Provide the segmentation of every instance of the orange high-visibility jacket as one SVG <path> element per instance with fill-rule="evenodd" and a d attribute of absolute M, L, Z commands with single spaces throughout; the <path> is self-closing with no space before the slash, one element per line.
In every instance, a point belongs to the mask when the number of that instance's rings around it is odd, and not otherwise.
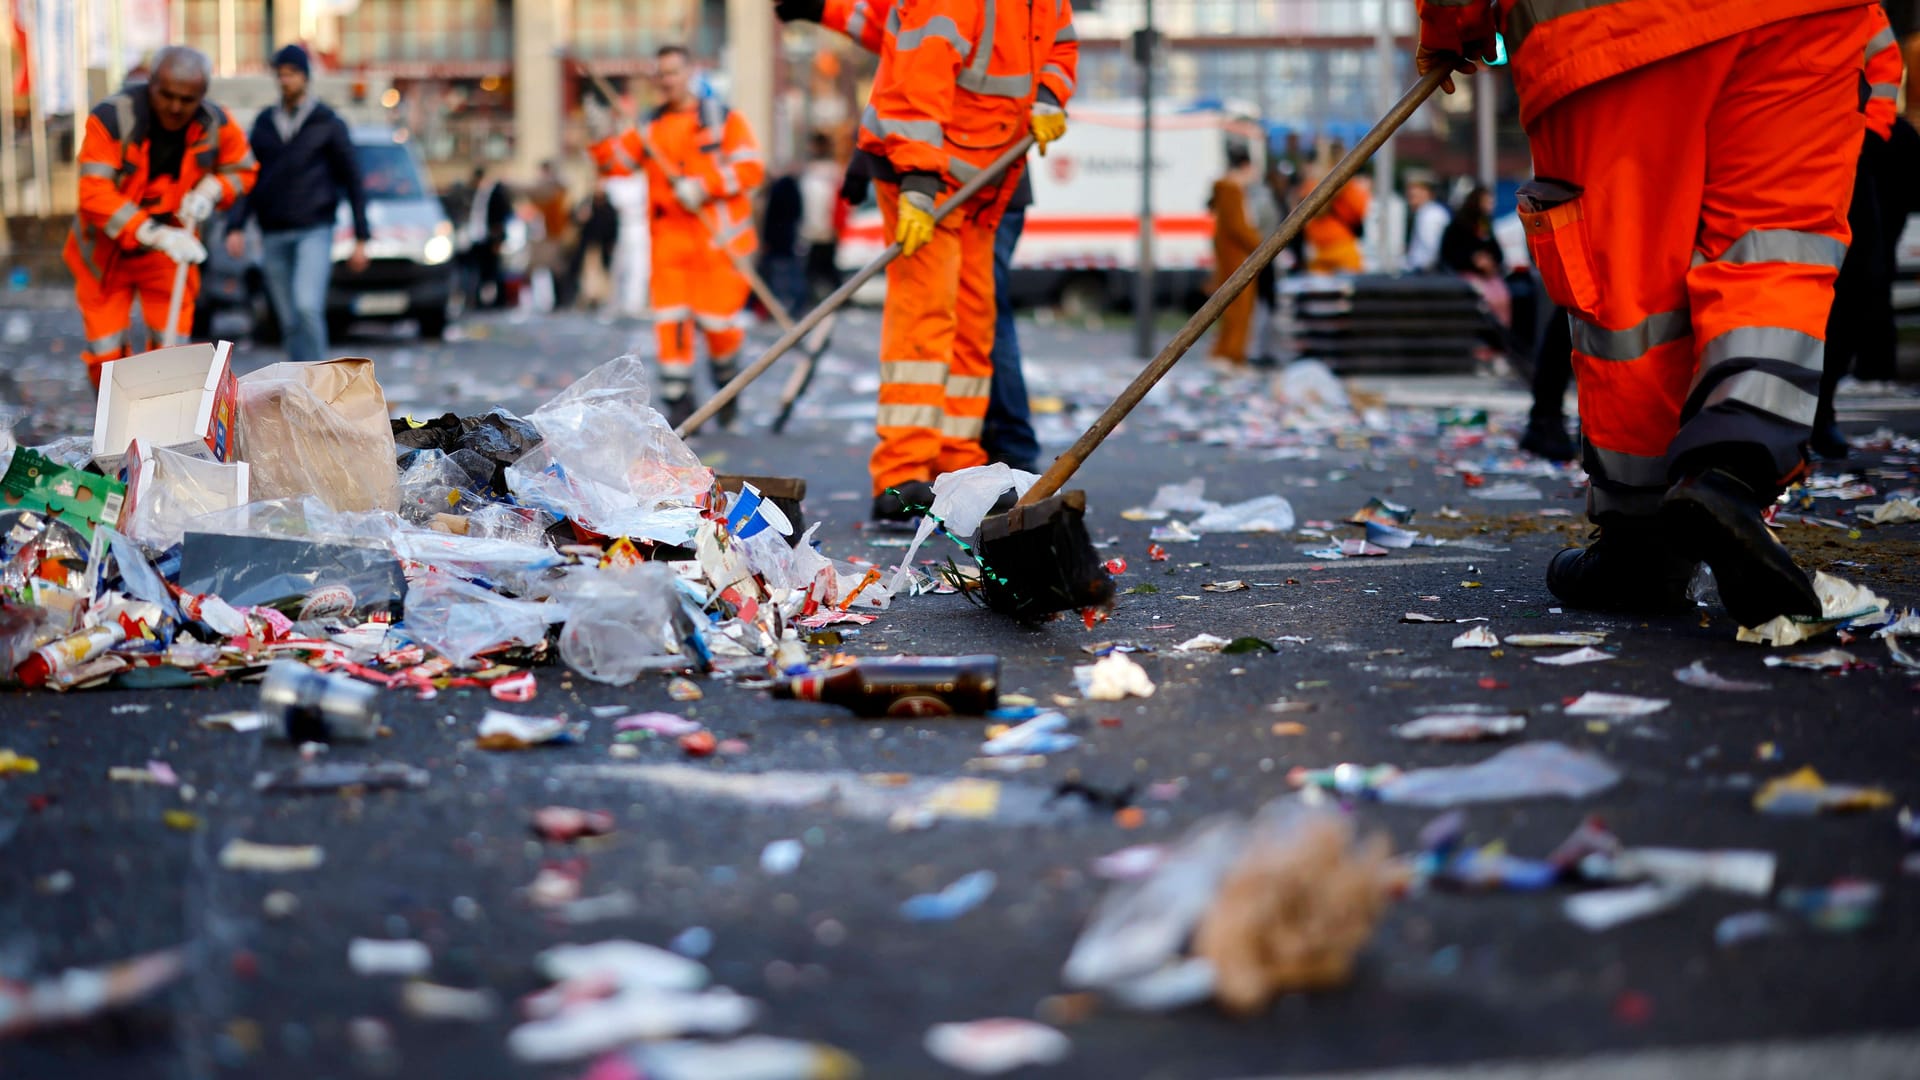
<path fill-rule="evenodd" d="M 1899 93 L 1905 77 L 1904 56 L 1882 5 L 1872 4 L 1868 17 L 1876 29 L 1865 50 L 1866 75 L 1870 86 L 1870 96 L 1866 106 L 1866 127 L 1883 140 L 1890 139 L 1897 114 Z"/>
<path fill-rule="evenodd" d="M 1624 72 L 1776 21 L 1820 11 L 1863 6 L 1862 0 L 1418 0 L 1422 42 L 1429 47 L 1458 52 L 1466 42 L 1491 41 L 1496 27 L 1503 32 L 1524 123 L 1570 93 Z"/>
<path fill-rule="evenodd" d="M 675 233 L 696 237 L 708 234 L 711 221 L 711 241 L 731 256 L 749 256 L 757 249 L 757 238 L 752 226 L 751 192 L 765 180 L 765 166 L 753 133 L 743 117 L 715 99 L 702 99 L 695 108 L 681 110 L 657 109 L 643 129 L 631 128 L 596 144 L 589 150 L 604 175 L 629 175 L 646 170 L 654 234 Z M 687 212 L 674 196 L 673 181 L 682 175 L 700 180 L 710 200 L 699 215 Z"/>
<path fill-rule="evenodd" d="M 223 209 L 252 187 L 259 169 L 243 132 L 222 106 L 206 100 L 188 126 L 179 177 L 148 175 L 148 134 L 154 121 L 144 92 L 115 94 L 95 107 L 87 118 L 79 159 L 78 211 L 64 249 L 65 262 L 73 273 L 101 283 L 123 252 L 140 248 L 134 233 L 151 217 L 172 225 L 182 198 L 207 176 L 216 177 L 223 191 L 218 205 Z"/>
<path fill-rule="evenodd" d="M 897 173 L 922 172 L 942 174 L 954 184 L 964 183 L 1028 131 L 1030 113 L 1036 98 L 1065 106 L 1074 91 L 1079 47 L 1068 0 L 826 0 L 821 24 L 841 31 L 882 57 L 857 137 L 860 148 L 884 158 Z"/>

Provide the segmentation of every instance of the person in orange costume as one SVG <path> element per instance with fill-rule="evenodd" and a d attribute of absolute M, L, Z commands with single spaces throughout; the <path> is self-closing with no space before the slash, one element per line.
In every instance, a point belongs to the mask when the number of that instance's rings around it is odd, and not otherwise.
<path fill-rule="evenodd" d="M 1364 181 L 1353 181 L 1343 186 L 1322 212 L 1309 221 L 1303 230 L 1310 249 L 1309 272 L 1327 274 L 1362 272 L 1363 263 L 1359 241 L 1359 233 L 1365 221 L 1370 202 L 1370 189 Z M 1325 172 L 1324 166 L 1309 167 L 1303 195 L 1317 186 Z"/>
<path fill-rule="evenodd" d="M 1263 240 L 1248 210 L 1247 187 L 1262 180 L 1246 146 L 1232 145 L 1226 149 L 1227 173 L 1215 182 L 1207 206 L 1213 217 L 1214 272 L 1208 289 L 1217 290 Z M 1227 307 L 1220 318 L 1210 357 L 1237 368 L 1247 363 L 1247 341 L 1257 298 L 1254 289 L 1244 289 Z"/>
<path fill-rule="evenodd" d="M 205 248 L 193 233 L 198 225 L 251 189 L 258 170 L 244 133 L 223 107 L 205 99 L 211 70 L 205 55 L 186 47 L 169 47 L 157 53 L 147 85 L 114 95 L 93 108 L 87 118 L 79 155 L 78 212 L 62 253 L 72 275 L 86 337 L 82 353 L 92 383 L 99 385 L 103 363 L 133 354 L 129 337 L 133 302 L 137 296 L 147 328 L 147 349 L 157 347 L 166 335 L 184 340 L 191 326 Z M 177 322 L 165 327 L 178 265 L 189 267 Z"/>
<path fill-rule="evenodd" d="M 1700 560 L 1712 567 L 1726 611 L 1745 627 L 1785 614 L 1818 614 L 1820 599 L 1761 517 L 1786 483 L 1803 473 L 1835 276 L 1850 238 L 1846 215 L 1863 123 L 1863 48 L 1871 32 L 1866 4 L 1850 0 L 1422 0 L 1418 68 L 1471 71 L 1502 32 L 1538 174 L 1520 192 L 1522 222 L 1548 294 L 1569 313 L 1596 540 L 1554 556 L 1546 584 L 1569 607 L 1637 611 L 1688 610 L 1687 585 Z"/>
<path fill-rule="evenodd" d="M 936 475 L 988 462 L 980 439 L 989 402 L 996 314 L 992 273 L 995 232 L 1024 165 L 1015 165 L 965 206 L 935 224 L 931 213 L 941 195 L 966 182 L 1022 137 L 1032 133 L 1042 149 L 1065 133 L 1065 105 L 1073 93 L 1079 51 L 1069 0 L 995 3 L 990 0 L 781 0 L 774 6 L 782 19 L 818 21 L 880 54 L 879 68 L 860 124 L 856 165 L 874 180 L 884 225 L 904 250 L 887 268 L 876 447 L 869 461 L 874 499 L 871 516 L 878 523 L 907 522 L 932 502 L 931 482 Z"/>
<path fill-rule="evenodd" d="M 743 117 L 716 100 L 699 98 L 692 88 L 691 54 L 679 45 L 667 45 L 656 53 L 655 83 L 663 102 L 643 129 L 633 128 L 601 138 L 589 149 L 603 175 L 630 175 L 644 169 L 648 178 L 651 232 L 651 294 L 666 420 L 677 426 L 693 413 L 693 335 L 696 327 L 704 338 L 716 385 L 724 385 L 737 374 L 738 354 L 745 341 L 744 313 L 750 288 L 732 260 L 750 256 L 758 245 L 752 222 L 751 194 L 765 179 L 765 167 L 752 131 Z M 714 417 L 723 427 L 732 425 L 738 406 L 732 401 Z M 604 114 L 589 111 L 590 123 L 607 125 Z"/>

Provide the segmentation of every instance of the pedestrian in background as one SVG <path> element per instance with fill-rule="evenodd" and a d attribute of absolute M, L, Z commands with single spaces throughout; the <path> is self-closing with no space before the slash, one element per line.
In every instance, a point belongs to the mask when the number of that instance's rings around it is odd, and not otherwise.
<path fill-rule="evenodd" d="M 800 238 L 804 213 L 804 199 L 797 174 L 789 172 L 775 179 L 768 185 L 767 196 L 761 219 L 759 271 L 773 295 L 792 317 L 798 317 L 807 305 L 807 287 L 805 261 Z"/>
<path fill-rule="evenodd" d="M 583 306 L 590 305 L 605 308 L 613 297 L 614 259 L 620 233 L 620 218 L 603 184 L 598 184 L 590 197 L 577 205 L 573 213 L 576 241 L 570 249 L 566 276 L 573 284 L 575 302 Z"/>
<path fill-rule="evenodd" d="M 467 232 L 470 239 L 468 254 L 472 288 L 471 297 L 472 306 L 477 309 L 496 308 L 504 304 L 502 253 L 508 223 L 513 215 L 512 197 L 504 186 L 484 163 L 473 170 L 471 187 L 473 194 L 468 213 Z"/>
<path fill-rule="evenodd" d="M 237 259 L 245 257 L 247 221 L 257 221 L 261 232 L 261 263 L 269 298 L 282 331 L 288 358 L 303 363 L 327 358 L 326 297 L 333 269 L 332 242 L 339 203 L 344 198 L 350 209 L 354 240 L 347 269 L 360 273 L 369 265 L 366 245 L 371 236 L 362 177 L 347 123 L 310 91 L 311 69 L 309 55 L 301 45 L 289 44 L 274 54 L 273 63 L 281 94 L 280 104 L 263 110 L 254 120 L 249 141 L 261 168 L 254 190 L 236 204 L 228 217 L 226 243 L 228 254 Z"/>
<path fill-rule="evenodd" d="M 1022 355 L 1010 287 L 1013 254 L 1024 231 L 1024 217 L 1033 200 L 1030 176 L 1024 169 L 994 234 L 993 269 L 996 317 L 991 355 L 992 373 L 988 406 L 980 441 L 990 463 L 1005 463 L 1012 468 L 1032 472 L 1040 472 L 1039 445 L 1031 421 L 1030 403 L 1024 376 Z"/>
<path fill-rule="evenodd" d="M 824 132 L 814 131 L 809 138 L 808 159 L 798 175 L 801 200 L 800 240 L 805 248 L 805 275 L 809 291 L 810 306 L 839 287 L 841 279 L 837 266 L 837 250 L 844 214 L 840 191 L 843 169 L 834 157 L 832 140 Z"/>
<path fill-rule="evenodd" d="M 1279 268 L 1271 260 L 1258 271 L 1253 289 L 1256 308 L 1254 324 L 1258 329 L 1250 335 L 1250 363 L 1259 368 L 1271 368 L 1277 366 L 1278 361 L 1267 348 L 1277 319 L 1278 278 Z M 1263 240 L 1277 229 L 1282 219 L 1283 213 L 1273 185 L 1273 173 L 1261 170 L 1255 181 L 1248 184 L 1246 190 L 1249 215 L 1257 237 Z"/>
<path fill-rule="evenodd" d="M 1465 279 L 1479 294 L 1503 329 L 1512 325 L 1512 300 L 1503 275 L 1501 248 L 1493 233 L 1492 214 L 1495 205 L 1493 193 L 1484 187 L 1476 187 L 1463 202 L 1459 211 L 1444 229 L 1440 246 L 1440 261 L 1443 267 Z"/>
<path fill-rule="evenodd" d="M 1359 241 L 1371 200 L 1369 183 L 1363 178 L 1346 183 L 1320 213 L 1307 223 L 1304 230 L 1310 250 L 1309 272 L 1321 274 L 1360 273 L 1364 266 Z M 1311 192 L 1323 179 L 1328 169 L 1317 163 L 1308 167 L 1306 174 L 1306 192 Z"/>
<path fill-rule="evenodd" d="M 528 200 L 535 212 L 541 235 L 532 245 L 530 261 L 531 291 L 535 310 L 545 313 L 568 306 L 572 298 L 572 289 L 567 277 L 567 252 L 572 240 L 572 219 L 567 188 L 553 160 L 540 163 L 538 178 L 528 193 Z"/>
<path fill-rule="evenodd" d="M 1405 183 L 1405 196 L 1408 208 L 1405 266 L 1409 272 L 1430 273 L 1439 268 L 1442 240 L 1453 217 L 1446 205 L 1436 197 L 1433 180 L 1424 176 L 1411 176 Z"/>
<path fill-rule="evenodd" d="M 1214 273 L 1208 289 L 1217 290 L 1259 244 L 1261 238 L 1254 225 L 1247 190 L 1260 179 L 1246 147 L 1235 143 L 1226 150 L 1227 173 L 1216 181 L 1207 206 L 1213 217 L 1213 241 Z M 1234 369 L 1247 363 L 1247 345 L 1256 298 L 1252 290 L 1243 290 L 1224 310 L 1210 350 L 1210 358 Z"/>

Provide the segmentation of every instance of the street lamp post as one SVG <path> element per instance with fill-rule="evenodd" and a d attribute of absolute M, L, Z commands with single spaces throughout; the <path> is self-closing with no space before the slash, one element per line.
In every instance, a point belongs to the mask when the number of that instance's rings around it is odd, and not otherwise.
<path fill-rule="evenodd" d="M 1152 190 L 1153 164 L 1153 78 L 1156 47 L 1152 0 L 1144 0 L 1144 27 L 1136 37 L 1136 58 L 1141 68 L 1142 126 L 1141 201 L 1138 240 L 1138 260 L 1135 283 L 1135 353 L 1142 359 L 1154 356 L 1154 279 L 1153 231 L 1154 209 Z"/>

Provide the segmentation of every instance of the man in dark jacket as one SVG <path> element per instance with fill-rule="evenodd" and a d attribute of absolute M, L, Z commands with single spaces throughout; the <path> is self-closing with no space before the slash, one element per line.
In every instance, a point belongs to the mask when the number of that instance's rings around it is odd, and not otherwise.
<path fill-rule="evenodd" d="M 282 92 L 282 104 L 262 111 L 251 128 L 250 143 L 261 165 L 260 178 L 250 196 L 237 205 L 230 215 L 226 247 L 236 259 L 245 256 L 244 228 L 249 218 L 258 219 L 262 234 L 263 268 L 270 299 L 284 333 L 289 360 L 319 361 L 327 351 L 325 305 L 332 264 L 332 235 L 339 201 L 344 194 L 351 208 L 355 240 L 348 266 L 357 272 L 367 265 L 365 246 L 370 234 L 361 176 L 347 124 L 309 92 L 310 62 L 304 48 L 290 44 L 274 55 L 274 67 Z"/>

